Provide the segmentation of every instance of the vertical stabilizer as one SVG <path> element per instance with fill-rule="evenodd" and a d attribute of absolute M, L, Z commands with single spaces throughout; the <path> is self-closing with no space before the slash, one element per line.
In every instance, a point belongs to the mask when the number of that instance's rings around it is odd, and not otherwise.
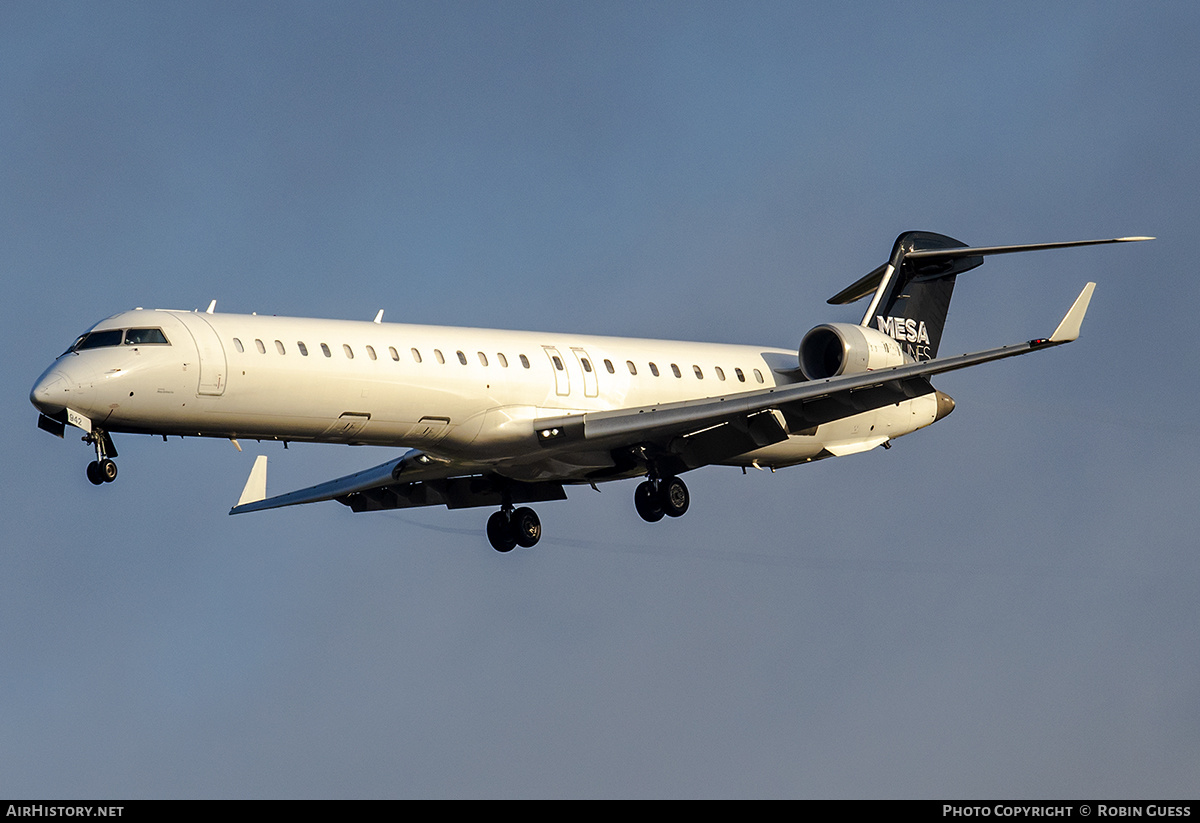
<path fill-rule="evenodd" d="M 907 353 L 918 361 L 936 358 L 957 275 L 984 263 L 982 256 L 939 256 L 931 258 L 909 257 L 914 252 L 967 248 L 966 244 L 945 235 L 920 231 L 911 231 L 901 234 L 896 240 L 875 295 L 861 324 L 880 330 L 899 342 Z"/>

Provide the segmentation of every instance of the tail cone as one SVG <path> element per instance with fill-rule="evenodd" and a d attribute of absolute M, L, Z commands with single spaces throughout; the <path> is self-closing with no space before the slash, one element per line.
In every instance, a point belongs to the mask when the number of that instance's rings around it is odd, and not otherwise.
<path fill-rule="evenodd" d="M 955 401 L 950 396 L 939 390 L 935 392 L 937 407 L 935 422 L 949 415 L 955 408 Z"/>

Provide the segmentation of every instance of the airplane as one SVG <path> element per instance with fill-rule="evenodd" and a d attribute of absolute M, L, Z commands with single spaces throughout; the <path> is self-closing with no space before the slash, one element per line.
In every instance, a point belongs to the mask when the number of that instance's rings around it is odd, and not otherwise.
<path fill-rule="evenodd" d="M 216 313 L 214 300 L 204 312 L 137 308 L 102 320 L 83 334 L 40 376 L 30 393 L 40 428 L 62 438 L 68 425 L 79 428 L 96 455 L 85 474 L 97 487 L 117 478 L 115 433 L 191 436 L 247 440 L 374 445 L 407 450 L 374 468 L 273 497 L 266 496 L 267 457 L 260 454 L 230 515 L 334 499 L 358 512 L 438 505 L 450 508 L 496 507 L 486 526 L 488 541 L 500 553 L 537 544 L 543 529 L 530 503 L 566 499 L 565 487 L 642 477 L 634 492 L 634 509 L 648 523 L 684 515 L 691 499 L 681 474 L 710 464 L 772 470 L 871 450 L 940 420 L 956 408 L 953 399 L 930 384 L 933 375 L 1061 345 L 1076 340 L 1096 283 L 1088 283 L 1050 336 L 957 356 L 937 356 L 955 280 L 993 255 L 1154 239 L 1148 236 L 978 248 L 930 231 L 900 233 L 887 261 L 827 301 L 839 306 L 870 298 L 860 323 L 830 322 L 812 328 L 796 349 L 403 324 L 355 321 Z"/>

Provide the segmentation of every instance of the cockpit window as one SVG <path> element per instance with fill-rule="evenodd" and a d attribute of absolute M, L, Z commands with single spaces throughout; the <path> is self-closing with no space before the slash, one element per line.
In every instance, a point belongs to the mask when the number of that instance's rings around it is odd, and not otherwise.
<path fill-rule="evenodd" d="M 116 329 L 93 332 L 85 335 L 80 338 L 72 349 L 74 351 L 121 345 L 124 330 Z"/>
<path fill-rule="evenodd" d="M 124 341 L 125 345 L 167 344 L 168 342 L 165 336 L 161 330 L 157 328 L 136 328 L 126 330 Z"/>
<path fill-rule="evenodd" d="M 123 345 L 147 345 L 151 344 L 170 345 L 164 334 L 159 328 L 135 328 L 131 329 L 114 329 L 91 332 L 80 337 L 68 351 L 73 352 L 104 347 L 113 347 Z"/>

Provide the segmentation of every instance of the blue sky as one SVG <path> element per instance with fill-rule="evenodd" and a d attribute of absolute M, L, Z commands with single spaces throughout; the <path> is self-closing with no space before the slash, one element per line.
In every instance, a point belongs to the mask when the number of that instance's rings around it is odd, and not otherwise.
<path fill-rule="evenodd" d="M 1196 366 L 1189 339 L 1197 298 L 1199 12 L 1193 4 L 381 3 L 13 4 L 0 8 L 0 211 L 8 355 L 4 567 L 0 582 L 0 793 L 36 797 L 469 797 L 473 796 L 1194 797 L 1200 789 L 1200 667 L 1196 655 Z M 935 230 L 980 245 L 1150 234 L 1154 243 L 996 258 L 960 280 L 942 348 L 946 355 L 1048 334 L 1086 280 L 1100 284 L 1077 344 L 940 378 L 959 409 L 937 425 L 875 452 L 771 474 L 712 468 L 688 475 L 693 508 L 682 520 L 648 525 L 634 514 L 630 482 L 538 507 L 547 535 L 535 551 L 496 555 L 481 534 L 487 510 L 354 514 L 336 503 L 228 518 L 255 453 L 270 454 L 272 491 L 284 491 L 384 461 L 388 450 L 266 445 L 119 437 L 121 478 L 98 490 L 85 481 L 86 446 L 38 431 L 28 387 L 81 330 L 119 309 L 152 306 L 368 319 L 382 306 L 387 320 L 795 346 L 811 325 L 860 316 L 823 301 L 880 263 L 903 229 Z"/>

